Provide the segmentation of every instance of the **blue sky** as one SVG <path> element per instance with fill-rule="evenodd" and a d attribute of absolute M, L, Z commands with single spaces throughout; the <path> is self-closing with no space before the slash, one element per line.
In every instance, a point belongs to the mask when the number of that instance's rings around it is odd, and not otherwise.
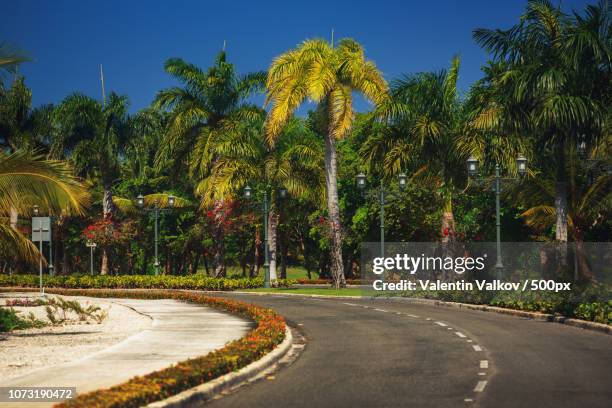
<path fill-rule="evenodd" d="M 57 103 L 72 92 L 77 91 L 101 99 L 99 65 L 103 63 L 107 90 L 129 95 L 132 112 L 148 105 L 158 90 L 175 84 L 163 70 L 163 62 L 170 57 L 179 57 L 204 67 L 209 66 L 226 39 L 228 56 L 240 73 L 266 69 L 275 56 L 307 38 L 318 37 L 329 38 L 333 27 L 336 38 L 353 37 L 364 45 L 368 57 L 375 61 L 388 80 L 404 74 L 445 68 L 453 55 L 458 54 L 463 58 L 459 85 L 464 92 L 480 75 L 480 67 L 487 59 L 486 53 L 475 44 L 470 34 L 475 27 L 506 28 L 517 22 L 526 2 L 519 0 L 495 1 L 476 0 L 456 1 L 322 1 L 318 0 L 302 1 L 124 1 L 49 1 L 22 0 L 2 5 L 3 16 L 0 28 L 0 40 L 26 51 L 33 60 L 19 68 L 33 92 L 33 104 Z M 563 0 L 562 8 L 581 10 L 590 2 L 583 0 Z M 366 105 L 360 99 L 356 109 L 366 109 Z"/>

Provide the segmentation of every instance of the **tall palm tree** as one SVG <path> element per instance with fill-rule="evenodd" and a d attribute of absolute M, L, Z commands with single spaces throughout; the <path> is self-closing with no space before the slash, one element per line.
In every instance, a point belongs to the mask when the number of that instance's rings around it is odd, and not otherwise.
<path fill-rule="evenodd" d="M 269 189 L 271 193 L 268 228 L 270 259 L 270 279 L 276 279 L 277 249 L 277 231 L 280 213 L 277 194 L 280 188 L 286 188 L 290 195 L 306 200 L 317 201 L 322 196 L 324 177 L 322 169 L 323 153 L 314 134 L 306 129 L 304 121 L 296 119 L 290 120 L 283 129 L 283 135 L 278 143 L 270 146 L 265 138 L 263 129 L 265 112 L 261 111 L 259 116 L 244 120 L 236 126 L 232 122 L 221 137 L 212 144 L 211 150 L 217 158 L 209 176 L 200 181 L 196 190 L 202 197 L 204 206 L 220 200 L 233 199 L 241 193 L 243 187 L 247 185 Z"/>
<path fill-rule="evenodd" d="M 327 205 L 332 241 L 331 255 L 332 263 L 332 274 L 336 288 L 345 285 L 342 257 L 342 232 L 338 199 L 336 139 L 343 138 L 351 128 L 353 120 L 352 95 L 353 91 L 358 91 L 375 104 L 382 104 L 388 97 L 388 88 L 386 82 L 374 63 L 366 59 L 362 46 L 354 40 L 346 38 L 340 41 L 337 47 L 319 39 L 305 41 L 296 48 L 288 51 L 275 59 L 270 68 L 267 80 L 267 102 L 272 104 L 266 124 L 266 136 L 269 142 L 274 142 L 281 136 L 283 127 L 300 105 L 307 99 L 316 103 L 322 119 L 321 128 L 325 142 L 325 158 Z"/>
<path fill-rule="evenodd" d="M 157 168 L 166 167 L 173 162 L 175 172 L 186 169 L 195 179 L 207 178 L 216 159 L 209 148 L 217 138 L 222 136 L 228 123 L 235 123 L 258 113 L 259 109 L 248 102 L 248 97 L 263 88 L 266 73 L 260 72 L 238 75 L 233 64 L 228 62 L 224 50 L 218 54 L 214 64 L 205 71 L 194 65 L 177 58 L 167 60 L 165 66 L 166 71 L 182 83 L 182 87 L 175 87 L 162 90 L 157 94 L 154 107 L 168 112 L 167 130 L 156 158 Z M 222 251 L 224 239 L 222 226 L 218 225 L 216 229 L 215 243 L 217 247 L 214 264 L 215 274 L 221 274 L 224 269 Z M 215 205 L 223 208 L 223 201 Z M 226 125 L 220 126 L 223 121 Z"/>
<path fill-rule="evenodd" d="M 241 76 L 236 73 L 234 65 L 226 61 L 226 54 L 223 50 L 217 55 L 214 65 L 204 71 L 194 65 L 177 58 L 168 59 L 165 64 L 165 70 L 184 85 L 180 87 L 173 87 L 159 91 L 154 104 L 156 108 L 169 111 L 168 128 L 157 157 L 157 163 L 172 160 L 180 167 L 186 165 L 192 174 L 206 175 L 213 159 L 208 152 L 209 141 L 216 136 L 221 121 L 236 120 L 257 113 L 258 109 L 246 100 L 251 94 L 263 88 L 266 73 L 256 72 Z"/>
<path fill-rule="evenodd" d="M 610 5 L 607 1 L 602 1 L 597 5 L 587 6 L 584 16 L 577 14 L 570 16 L 547 0 L 530 0 L 519 23 L 507 30 L 476 29 L 473 36 L 479 44 L 492 53 L 494 60 L 489 70 L 491 77 L 488 97 L 476 116 L 474 123 L 480 129 L 510 136 L 534 136 L 539 157 L 552 158 L 557 165 L 555 190 L 556 240 L 566 242 L 568 238 L 568 175 L 566 171 L 568 156 L 575 146 L 583 140 L 591 146 L 597 145 L 602 137 L 609 137 L 610 103 L 612 96 L 609 85 L 612 78 L 612 17 Z"/>
<path fill-rule="evenodd" d="M 595 278 L 590 270 L 584 248 L 584 234 L 589 230 L 605 222 L 609 218 L 612 205 L 612 175 L 605 172 L 588 177 L 591 170 L 586 170 L 581 166 L 577 166 L 578 161 L 574 159 L 567 162 L 567 171 L 570 176 L 568 186 L 568 235 L 575 245 L 578 269 L 583 280 L 591 281 Z M 545 231 L 554 226 L 556 221 L 555 194 L 555 169 L 548 166 L 538 176 L 530 179 L 522 185 L 516 196 L 517 201 L 527 209 L 521 214 L 527 224 L 538 231 Z"/>
<path fill-rule="evenodd" d="M 62 161 L 47 160 L 38 153 L 21 150 L 9 154 L 0 150 L 0 220 L 0 251 L 3 256 L 14 256 L 30 262 L 37 260 L 42 256 L 31 242 L 18 231 L 5 222 L 5 218 L 8 214 L 15 210 L 23 214 L 30 214 L 34 205 L 40 206 L 44 211 L 55 214 L 64 213 L 82 214 L 84 207 L 89 203 L 89 195 L 83 183 L 75 177 L 71 166 Z"/>
<path fill-rule="evenodd" d="M 438 191 L 443 203 L 441 226 L 442 241 L 448 241 L 454 237 L 455 225 L 453 211 L 453 197 L 465 182 L 463 154 L 458 150 L 457 143 L 464 131 L 464 124 L 462 108 L 457 89 L 460 60 L 456 56 L 452 61 L 450 69 L 434 73 L 422 73 L 404 77 L 393 82 L 391 88 L 391 101 L 377 109 L 376 116 L 387 119 L 386 126 L 382 127 L 378 126 L 360 150 L 363 159 L 372 167 L 378 167 L 378 171 L 384 177 L 397 174 L 406 169 L 413 169 L 413 179 L 420 179 L 431 184 Z"/>
<path fill-rule="evenodd" d="M 101 184 L 103 193 L 102 204 L 102 218 L 112 218 L 116 210 L 113 200 L 112 188 L 119 176 L 123 154 L 125 148 L 131 135 L 127 111 L 127 97 L 111 93 L 106 103 L 102 104 L 94 99 L 79 93 L 75 93 L 64 99 L 55 111 L 56 132 L 51 152 L 58 157 L 67 157 L 73 162 L 77 171 L 80 175 L 99 180 Z M 101 274 L 107 274 L 109 270 L 109 262 L 107 250 L 102 249 L 102 259 Z"/>

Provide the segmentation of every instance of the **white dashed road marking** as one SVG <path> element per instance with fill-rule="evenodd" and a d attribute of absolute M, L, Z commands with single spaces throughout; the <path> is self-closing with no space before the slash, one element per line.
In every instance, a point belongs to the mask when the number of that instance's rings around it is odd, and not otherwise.
<path fill-rule="evenodd" d="M 474 392 L 482 392 L 486 386 L 487 385 L 487 381 L 478 381 L 478 382 L 475 388 L 474 387 Z"/>
<path fill-rule="evenodd" d="M 478 345 L 474 345 L 472 346 L 475 351 L 482 351 L 482 348 Z"/>
<path fill-rule="evenodd" d="M 488 360 L 480 360 L 480 368 L 484 368 L 484 369 L 488 368 Z"/>
<path fill-rule="evenodd" d="M 455 332 L 456 335 L 462 338 L 466 338 L 467 336 L 460 332 Z"/>
<path fill-rule="evenodd" d="M 375 308 L 373 310 L 382 312 L 386 312 L 388 311 L 381 309 Z"/>
<path fill-rule="evenodd" d="M 440 326 L 445 327 L 447 326 L 447 324 L 440 322 L 436 322 L 434 323 Z"/>
<path fill-rule="evenodd" d="M 487 375 L 486 374 L 485 372 L 479 372 L 478 375 L 483 376 Z"/>

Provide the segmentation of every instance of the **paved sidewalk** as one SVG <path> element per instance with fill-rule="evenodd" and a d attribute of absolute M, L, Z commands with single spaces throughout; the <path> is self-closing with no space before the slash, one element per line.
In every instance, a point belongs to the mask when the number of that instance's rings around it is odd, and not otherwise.
<path fill-rule="evenodd" d="M 142 375 L 169 366 L 174 363 L 206 354 L 221 347 L 228 342 L 241 337 L 252 328 L 253 324 L 243 319 L 203 306 L 171 300 L 105 299 L 131 308 L 152 318 L 153 322 L 151 329 L 145 330 L 113 346 L 79 360 L 39 370 L 6 382 L 0 380 L 0 387 L 27 387 L 54 386 L 76 387 L 78 394 L 119 384 L 137 375 Z M 55 403 L 6 403 L 0 403 L 0 407 L 36 407 L 51 406 Z"/>

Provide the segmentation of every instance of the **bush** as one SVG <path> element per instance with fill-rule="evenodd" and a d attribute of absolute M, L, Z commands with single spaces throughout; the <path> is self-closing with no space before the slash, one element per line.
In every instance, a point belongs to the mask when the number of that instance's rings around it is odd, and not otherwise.
<path fill-rule="evenodd" d="M 48 276 L 44 278 L 44 286 L 49 287 L 83 289 L 99 289 L 103 288 L 126 289 L 138 288 L 143 289 L 183 289 L 202 290 L 225 291 L 263 287 L 263 278 L 241 278 L 237 279 L 219 278 L 214 278 L 203 275 L 189 275 L 185 276 L 163 275 L 156 276 L 148 275 L 69 275 L 67 276 Z M 0 275 L 0 286 L 39 287 L 39 275 Z M 277 280 L 277 286 L 284 287 L 290 286 L 293 282 L 289 280 Z"/>
<path fill-rule="evenodd" d="M 32 328 L 33 327 L 41 327 L 45 325 L 45 323 L 41 321 L 36 319 L 34 315 L 30 313 L 27 318 L 22 318 L 17 314 L 20 313 L 12 308 L 6 308 L 0 307 L 0 332 L 9 332 L 15 330 Z"/>
<path fill-rule="evenodd" d="M 579 288 L 569 293 L 557 293 L 545 291 L 506 292 L 468 291 L 414 291 L 402 293 L 402 296 L 431 299 L 444 301 L 487 305 L 518 310 L 559 315 L 607 324 L 612 324 L 612 301 L 608 300 L 610 293 L 606 287 L 590 287 L 586 289 Z"/>
<path fill-rule="evenodd" d="M 127 408 L 138 407 L 163 399 L 241 368 L 258 359 L 273 349 L 285 339 L 285 320 L 272 310 L 243 302 L 206 296 L 196 293 L 173 291 L 138 291 L 53 289 L 48 292 L 63 295 L 105 297 L 119 297 L 149 299 L 164 299 L 169 298 L 201 304 L 221 309 L 257 322 L 257 327 L 238 340 L 232 341 L 222 348 L 204 356 L 184 361 L 170 367 L 143 376 L 135 377 L 125 383 L 106 389 L 90 392 L 56 406 L 66 408 L 88 408 L 92 407 L 103 408 Z"/>

